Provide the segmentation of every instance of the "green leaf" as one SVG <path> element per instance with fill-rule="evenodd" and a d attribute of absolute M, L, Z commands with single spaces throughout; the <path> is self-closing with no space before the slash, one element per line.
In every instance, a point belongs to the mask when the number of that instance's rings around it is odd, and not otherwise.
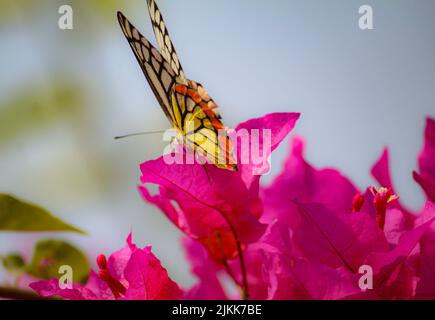
<path fill-rule="evenodd" d="M 80 250 L 67 242 L 62 240 L 56 240 L 48 239 L 46 240 L 42 240 L 36 243 L 31 262 L 26 266 L 26 270 L 29 274 L 42 279 L 60 278 L 63 274 L 59 272 L 59 267 L 66 265 L 70 266 L 73 271 L 73 281 L 84 284 L 87 280 L 90 271 L 90 267 L 86 257 Z"/>
<path fill-rule="evenodd" d="M 11 273 L 19 273 L 24 269 L 25 263 L 25 262 L 21 255 L 17 254 L 9 254 L 0 257 L 2 263 L 5 270 Z"/>
<path fill-rule="evenodd" d="M 81 114 L 84 105 L 83 90 L 77 85 L 59 80 L 54 84 L 47 88 L 38 86 L 22 86 L 17 93 L 12 93 L 4 99 L 0 99 L 0 148 L 9 144 L 13 144 L 13 139 L 28 136 L 33 132 L 59 122 L 62 119 L 70 120 Z"/>
<path fill-rule="evenodd" d="M 71 231 L 83 234 L 85 234 L 85 232 L 73 226 L 68 224 L 57 218 L 44 209 L 35 205 L 23 201 L 9 195 L 0 193 L 0 231 L 19 231 L 23 232 L 38 231 Z"/>

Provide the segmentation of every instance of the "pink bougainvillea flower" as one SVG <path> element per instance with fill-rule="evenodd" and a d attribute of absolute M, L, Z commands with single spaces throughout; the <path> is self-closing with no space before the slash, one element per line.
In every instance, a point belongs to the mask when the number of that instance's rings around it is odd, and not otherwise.
<path fill-rule="evenodd" d="M 402 234 L 413 229 L 414 228 L 415 214 L 409 211 L 401 202 L 395 191 L 391 176 L 389 165 L 389 153 L 387 147 L 383 151 L 381 156 L 371 169 L 372 176 L 376 179 L 380 186 L 381 187 L 377 189 L 371 186 L 365 196 L 365 201 L 367 204 L 363 209 L 376 216 L 379 227 L 384 230 L 387 239 L 390 243 L 395 245 Z"/>
<path fill-rule="evenodd" d="M 392 299 L 405 299 L 410 298 L 414 295 L 416 282 L 418 274 L 417 264 L 417 257 L 419 253 L 419 244 L 421 240 L 430 228 L 434 220 L 433 218 L 412 230 L 406 232 L 401 236 L 397 245 L 391 251 L 384 253 L 373 253 L 368 256 L 365 263 L 373 268 L 374 281 L 373 288 L 380 297 Z"/>
<path fill-rule="evenodd" d="M 282 172 L 273 182 L 270 186 L 265 188 L 262 193 L 265 211 L 262 220 L 269 222 L 276 220 L 289 226 L 293 233 L 294 250 L 301 256 L 312 262 L 326 265 L 332 268 L 345 267 L 354 272 L 372 251 L 388 251 L 388 245 L 384 236 L 375 223 L 368 215 L 351 214 L 357 205 L 358 212 L 364 200 L 352 183 L 338 171 L 333 169 L 314 169 L 303 157 L 303 141 L 296 137 L 293 141 L 293 147 Z M 354 200 L 357 194 L 359 199 Z"/>
<path fill-rule="evenodd" d="M 383 231 L 388 243 L 392 245 L 397 245 L 397 243 L 402 234 L 413 229 L 414 225 L 415 216 L 407 211 L 400 209 L 400 205 L 397 204 L 398 200 L 396 197 L 391 198 L 391 201 L 387 201 L 378 194 L 377 200 L 374 194 L 379 190 L 372 186 L 368 188 L 364 194 L 362 195 L 364 199 L 362 202 L 363 204 L 358 212 L 365 214 L 376 220 L 376 223 L 379 229 Z M 381 187 L 381 191 L 384 192 L 392 193 L 392 189 Z"/>
<path fill-rule="evenodd" d="M 294 126 L 300 114 L 293 113 L 275 113 L 240 124 L 236 129 L 236 133 L 244 131 L 239 140 L 246 138 L 246 133 L 266 131 L 270 133 L 270 140 L 267 147 L 263 138 L 251 139 L 258 149 L 251 162 L 238 164 L 239 171 L 235 172 L 219 169 L 212 165 L 188 164 L 167 164 L 164 157 L 140 164 L 142 175 L 141 180 L 143 184 L 139 188 L 145 200 L 159 207 L 175 225 L 181 229 L 186 235 L 204 244 L 215 261 L 221 263 L 236 257 L 245 246 L 258 240 L 265 230 L 265 226 L 258 221 L 262 213 L 262 205 L 259 196 L 259 175 L 262 171 L 255 165 L 264 161 L 264 155 L 268 156 L 281 142 Z M 237 159 L 246 158 L 242 153 L 247 151 L 242 141 L 237 141 Z M 159 192 L 153 196 L 146 185 L 155 184 L 159 186 Z M 263 165 L 262 169 L 267 170 Z"/>
<path fill-rule="evenodd" d="M 258 194 L 247 189 L 237 173 L 216 169 L 212 166 L 207 166 L 208 177 L 201 165 L 197 164 L 186 165 L 178 164 L 167 165 L 162 158 L 146 162 L 141 165 L 143 183 L 153 183 L 159 185 L 159 191 L 156 195 L 152 195 L 145 185 L 139 187 L 144 198 L 149 202 L 158 206 L 176 226 L 180 228 L 186 235 L 203 243 L 209 250 L 215 260 L 219 262 L 235 257 L 237 253 L 237 240 L 247 244 L 257 240 L 264 230 L 264 226 L 258 222 L 258 215 L 262 212 L 252 212 L 252 205 L 258 202 Z M 233 231 L 237 232 L 237 239 L 233 236 Z"/>
<path fill-rule="evenodd" d="M 425 136 L 424 134 L 425 140 L 423 148 L 418 158 L 419 169 L 419 173 L 415 172 L 413 174 L 414 178 L 420 185 L 425 192 L 427 196 L 430 201 L 435 202 L 435 119 L 427 118 L 426 123 Z"/>
<path fill-rule="evenodd" d="M 428 231 L 424 234 L 420 241 L 420 251 L 418 267 L 418 273 L 419 277 L 416 289 L 415 298 L 420 299 L 435 299 L 435 221 L 430 226 Z M 415 227 L 419 227 L 435 219 L 435 203 L 428 200 L 425 206 L 415 222 Z"/>
<path fill-rule="evenodd" d="M 217 274 L 222 270 L 222 267 L 211 260 L 207 251 L 199 242 L 186 237 L 183 240 L 183 245 L 186 252 L 187 259 L 190 263 L 191 267 L 191 271 L 198 279 L 198 283 L 188 290 L 187 291 L 185 297 L 189 300 L 224 300 L 228 299 L 223 287 Z"/>
<path fill-rule="evenodd" d="M 305 259 L 301 258 L 296 258 L 289 260 L 280 255 L 269 255 L 268 260 L 268 268 L 272 268 L 275 272 L 269 274 L 271 284 L 268 299 L 277 300 L 287 300 L 291 299 L 304 300 L 327 300 L 350 299 L 355 299 L 363 294 L 361 290 L 358 286 L 357 276 L 344 268 L 334 269 L 321 264 L 312 263 Z"/>
<path fill-rule="evenodd" d="M 151 253 L 151 247 L 146 247 L 143 249 L 138 248 L 131 242 L 131 233 L 127 239 L 127 245 L 122 249 L 114 253 L 106 260 L 105 255 L 100 255 L 96 258 L 99 269 L 98 273 L 91 271 L 88 281 L 86 285 L 82 285 L 74 283 L 72 288 L 60 288 L 58 279 L 53 279 L 31 283 L 30 287 L 44 297 L 58 296 L 72 300 L 107 300 L 120 299 L 143 300 L 171 300 L 183 298 L 183 293 L 177 284 L 170 279 L 166 270 L 162 267 L 160 261 Z"/>
<path fill-rule="evenodd" d="M 391 194 L 397 194 L 395 190 L 391 176 L 390 168 L 389 153 L 388 149 L 386 147 L 382 153 L 380 157 L 372 167 L 371 172 L 372 175 L 378 183 L 380 187 L 385 189 L 390 190 Z M 390 202 L 390 208 L 397 208 L 404 212 L 407 216 L 410 216 L 406 218 L 411 220 L 407 221 L 412 224 L 413 218 L 414 218 L 410 211 L 399 201 L 395 201 L 395 200 Z"/>
<path fill-rule="evenodd" d="M 239 124 L 235 130 L 237 134 L 237 158 L 243 161 L 240 170 L 241 176 L 248 188 L 254 187 L 258 187 L 258 183 L 260 176 L 269 172 L 270 168 L 269 158 L 271 154 L 280 144 L 292 130 L 300 116 L 300 113 L 273 113 L 259 118 L 251 119 L 243 123 Z M 243 143 L 246 139 L 249 136 L 249 144 Z M 246 163 L 246 158 L 249 161 Z"/>
<path fill-rule="evenodd" d="M 262 279 L 267 287 L 270 299 L 333 299 L 412 298 L 416 291 L 417 281 L 420 294 L 427 296 L 434 295 L 435 290 L 431 290 L 429 277 L 434 275 L 435 259 L 435 233 L 429 218 L 433 217 L 428 205 L 418 219 L 399 202 L 399 196 L 395 194 L 390 174 L 388 153 L 386 149 L 371 170 L 372 174 L 381 186 L 379 188 L 371 187 L 364 193 L 360 193 L 349 180 L 334 169 L 318 170 L 309 165 L 303 157 L 303 141 L 297 138 L 293 141 L 293 147 L 282 172 L 271 185 L 262 190 L 262 199 L 265 207 L 261 222 L 285 224 L 289 229 L 287 249 L 282 248 L 271 252 L 263 249 L 264 257 L 250 262 L 264 265 L 263 269 L 271 270 L 266 278 L 257 274 L 257 281 Z M 359 269 L 364 264 L 373 265 L 375 281 L 373 290 L 364 292 L 358 287 Z M 247 253 L 259 244 L 255 243 L 248 248 Z M 318 279 L 310 284 L 309 279 L 317 279 Z M 264 241 L 266 234 L 259 241 Z M 420 263 L 424 260 L 424 268 Z"/>
<path fill-rule="evenodd" d="M 292 140 L 292 147 L 281 173 L 275 179 L 271 185 L 263 189 L 262 194 L 264 201 L 264 206 L 270 208 L 264 212 L 263 221 L 271 221 L 276 218 L 284 220 L 288 218 L 288 211 L 295 199 L 301 203 L 316 203 L 321 204 L 330 209 L 348 212 L 352 211 L 352 203 L 354 196 L 359 193 L 352 182 L 335 169 L 329 168 L 319 170 L 310 165 L 304 158 L 304 143 L 302 139 L 297 137 Z"/>
<path fill-rule="evenodd" d="M 151 252 L 151 247 L 147 247 L 141 250 L 135 250 L 132 254 L 130 259 L 124 271 L 125 277 L 128 283 L 128 286 L 125 295 L 125 299 L 138 300 L 136 299 L 155 300 L 171 300 L 183 298 L 183 293 L 177 284 L 169 278 L 167 271 L 162 267 L 160 262 Z"/>
<path fill-rule="evenodd" d="M 365 214 L 351 214 L 348 212 L 335 212 L 319 204 L 305 204 L 295 203 L 290 212 L 291 219 L 287 220 L 293 232 L 293 244 L 296 251 L 303 257 L 314 263 L 319 263 L 334 268 L 344 267 L 355 274 L 368 255 L 372 252 L 383 252 L 388 250 L 388 245 L 384 235 L 371 217 Z"/>
<path fill-rule="evenodd" d="M 271 299 L 275 300 L 290 299 L 346 299 L 369 298 L 373 294 L 362 292 L 358 285 L 358 276 L 345 268 L 332 268 L 320 263 L 312 262 L 305 258 L 301 257 L 293 247 L 291 229 L 275 221 L 269 225 L 268 229 L 261 239 L 248 247 L 245 253 L 249 283 L 250 295 L 251 299 Z M 235 273 L 240 272 L 235 267 Z"/>
<path fill-rule="evenodd" d="M 393 193 L 392 189 L 383 187 L 379 188 L 371 187 L 369 189 L 373 196 L 373 203 L 376 213 L 376 220 L 379 227 L 383 230 L 385 225 L 385 221 L 387 206 L 399 199 L 399 196 Z"/>

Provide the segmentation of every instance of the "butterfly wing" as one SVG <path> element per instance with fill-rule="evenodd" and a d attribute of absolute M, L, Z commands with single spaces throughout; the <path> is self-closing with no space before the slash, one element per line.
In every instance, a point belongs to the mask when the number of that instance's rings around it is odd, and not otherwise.
<path fill-rule="evenodd" d="M 163 110 L 168 119 L 173 123 L 174 116 L 171 103 L 169 102 L 172 93 L 172 89 L 176 82 L 176 75 L 172 68 L 166 60 L 158 51 L 130 22 L 121 12 L 118 12 L 118 19 L 122 30 L 151 88 Z"/>
<path fill-rule="evenodd" d="M 187 147 L 199 152 L 209 160 L 209 162 L 220 168 L 235 171 L 237 170 L 236 161 L 233 154 L 233 148 L 231 142 L 221 121 L 215 114 L 214 110 L 209 107 L 209 102 L 198 92 L 196 83 L 189 80 L 188 85 L 180 84 L 175 84 L 172 96 L 172 101 L 176 126 L 182 131 Z"/>
<path fill-rule="evenodd" d="M 201 97 L 210 109 L 214 114 L 217 119 L 221 119 L 221 115 L 220 115 L 218 106 L 214 101 L 209 95 L 205 88 L 199 83 L 192 80 L 189 80 L 189 85 L 195 90 L 196 90 Z"/>
<path fill-rule="evenodd" d="M 161 52 L 163 56 L 168 62 L 174 71 L 177 76 L 177 81 L 184 84 L 188 84 L 182 67 L 174 46 L 169 35 L 167 28 L 162 15 L 155 1 L 153 0 L 147 0 L 148 9 L 152 24 L 155 35 Z M 192 81 L 192 83 L 196 86 L 198 91 L 204 93 L 205 99 L 209 106 L 213 111 L 218 118 L 220 118 L 220 115 L 218 111 L 218 106 L 208 94 L 204 87 L 200 84 Z"/>
<path fill-rule="evenodd" d="M 161 13 L 157 5 L 154 0 L 147 0 L 148 9 L 156 39 L 162 55 L 170 65 L 178 79 L 179 82 L 186 83 L 186 80 L 184 72 L 174 46 L 171 40 L 167 29 Z"/>
<path fill-rule="evenodd" d="M 157 50 L 129 21 L 122 13 L 118 11 L 118 19 L 124 34 L 131 47 L 142 70 L 163 110 L 173 126 L 181 131 L 188 146 L 192 145 L 194 150 L 198 151 L 217 167 L 229 170 L 236 171 L 237 167 L 232 145 L 223 125 L 216 104 L 201 84 L 186 79 L 160 12 L 157 6 L 153 0 L 147 0 L 154 31 L 162 53 Z"/>

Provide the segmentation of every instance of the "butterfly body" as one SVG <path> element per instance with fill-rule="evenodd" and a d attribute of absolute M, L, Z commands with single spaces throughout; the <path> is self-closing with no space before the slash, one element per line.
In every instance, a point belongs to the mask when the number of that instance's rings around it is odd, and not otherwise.
<path fill-rule="evenodd" d="M 172 126 L 179 132 L 184 144 L 190 149 L 199 153 L 218 168 L 237 171 L 237 165 L 233 153 L 233 147 L 227 134 L 227 129 L 223 126 L 217 105 L 201 84 L 186 78 L 178 57 L 170 38 L 162 16 L 154 0 L 147 0 L 150 15 L 154 32 L 159 46 L 160 52 L 136 29 L 122 13 L 118 11 L 118 20 L 134 54 L 153 92 Z"/>

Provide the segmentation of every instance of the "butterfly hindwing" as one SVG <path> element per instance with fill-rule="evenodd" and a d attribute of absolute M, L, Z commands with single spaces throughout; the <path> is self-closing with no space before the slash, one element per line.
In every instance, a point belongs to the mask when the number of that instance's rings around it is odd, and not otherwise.
<path fill-rule="evenodd" d="M 188 85 L 180 84 L 175 84 L 172 97 L 173 111 L 176 119 L 175 124 L 183 134 L 187 147 L 199 152 L 209 160 L 209 162 L 214 164 L 218 167 L 230 170 L 237 170 L 236 161 L 234 157 L 231 142 L 221 121 L 215 114 L 213 109 L 209 107 L 210 100 L 208 100 L 208 96 L 202 95 L 195 82 L 189 80 Z"/>
<path fill-rule="evenodd" d="M 221 119 L 221 115 L 220 115 L 218 106 L 214 101 L 209 95 L 206 89 L 199 83 L 192 80 L 189 80 L 189 85 L 190 85 L 199 93 L 203 100 L 207 103 L 208 107 L 212 110 L 216 118 Z"/>
<path fill-rule="evenodd" d="M 176 75 L 166 60 L 150 42 L 139 32 L 121 12 L 118 12 L 118 20 L 125 36 L 130 45 L 145 76 L 165 114 L 171 122 L 173 117 L 171 104 L 169 100 L 173 86 L 176 82 Z"/>

